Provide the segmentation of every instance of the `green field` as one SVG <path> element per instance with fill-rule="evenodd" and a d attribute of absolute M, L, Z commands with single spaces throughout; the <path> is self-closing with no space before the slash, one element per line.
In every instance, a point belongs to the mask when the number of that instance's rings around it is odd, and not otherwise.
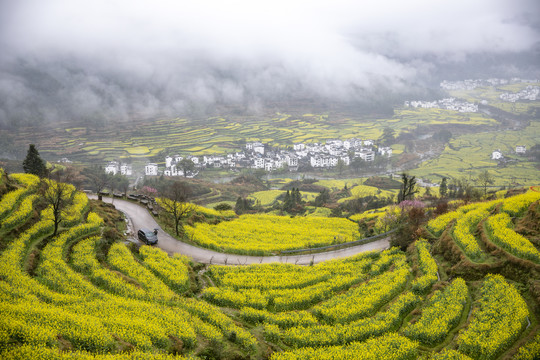
<path fill-rule="evenodd" d="M 464 135 L 452 140 L 442 153 L 437 159 L 426 161 L 417 169 L 410 171 L 412 175 L 438 180 L 437 178 L 448 177 L 459 178 L 463 176 L 475 178 L 481 170 L 487 170 L 494 175 L 497 185 L 507 185 L 511 182 L 516 182 L 523 185 L 536 185 L 540 180 L 540 171 L 535 164 L 520 156 L 515 155 L 515 145 L 525 145 L 529 148 L 538 142 L 540 131 L 540 122 L 533 122 L 523 130 L 514 131 L 506 130 Z M 491 152 L 499 148 L 504 155 L 513 160 L 503 167 L 499 166 L 497 160 L 491 160 Z"/>
<path fill-rule="evenodd" d="M 221 154 L 242 150 L 245 141 L 261 141 L 277 147 L 284 148 L 298 142 L 324 142 L 330 138 L 346 138 L 378 139 L 386 126 L 394 129 L 397 135 L 404 133 L 414 134 L 419 127 L 434 132 L 446 125 L 455 132 L 453 138 L 439 156 L 442 144 L 431 143 L 423 146 L 423 152 L 435 152 L 415 170 L 416 162 L 405 167 L 411 174 L 437 181 L 444 176 L 457 178 L 463 176 L 474 178 L 481 170 L 488 170 L 497 176 L 497 185 L 517 184 L 534 186 L 540 178 L 540 169 L 524 157 L 514 156 L 515 145 L 526 145 L 528 149 L 540 141 L 540 126 L 537 119 L 521 120 L 519 127 L 514 123 L 500 123 L 484 113 L 462 113 L 441 109 L 405 108 L 397 107 L 391 117 L 369 117 L 337 112 L 323 114 L 301 113 L 297 114 L 267 113 L 256 117 L 231 115 L 205 118 L 168 118 L 149 121 L 135 121 L 131 123 L 97 128 L 79 126 L 50 128 L 41 130 L 23 129 L 13 136 L 17 144 L 23 149 L 30 142 L 35 143 L 44 157 L 50 161 L 64 157 L 87 164 L 121 159 L 133 163 L 139 172 L 145 162 L 152 161 L 162 165 L 166 154 L 196 155 Z M 540 108 L 540 101 L 502 102 L 498 96 L 505 91 L 517 92 L 529 85 L 520 83 L 496 87 L 483 87 L 465 91 L 450 91 L 451 96 L 475 102 L 487 100 L 490 105 L 513 114 L 524 115 L 533 107 Z M 416 155 L 411 153 L 411 142 L 393 143 L 392 167 L 398 169 Z M 501 149 L 511 161 L 501 166 L 489 157 L 494 149 Z M 252 195 L 266 205 L 272 203 L 279 194 L 273 193 Z M 227 170 L 208 170 L 200 176 L 218 177 L 226 174 Z"/>
<path fill-rule="evenodd" d="M 366 139 L 378 139 L 385 127 L 392 127 L 396 132 L 412 130 L 420 125 L 451 124 L 480 125 L 489 126 L 497 123 L 483 114 L 465 114 L 439 109 L 397 109 L 394 116 L 390 118 L 370 118 L 336 114 L 328 115 L 305 114 L 297 116 L 278 113 L 257 118 L 228 116 L 203 119 L 163 119 L 151 121 L 136 121 L 131 124 L 103 127 L 99 129 L 80 127 L 66 129 L 61 127 L 37 132 L 33 130 L 19 132 L 17 140 L 21 142 L 31 141 L 37 144 L 42 153 L 59 157 L 67 156 L 80 161 L 86 161 L 123 159 L 142 160 L 156 155 L 165 149 L 168 154 L 188 154 L 197 155 L 220 154 L 240 150 L 242 141 L 261 141 L 272 146 L 285 147 L 298 142 L 324 142 L 331 137 L 345 139 L 355 137 Z M 397 147 L 396 154 L 403 151 Z"/>
<path fill-rule="evenodd" d="M 505 92 L 516 93 L 524 89 L 528 86 L 540 86 L 540 83 L 517 83 L 515 84 L 504 85 L 495 87 L 479 87 L 472 90 L 455 90 L 449 91 L 450 95 L 454 97 L 477 103 L 483 100 L 488 101 L 488 104 L 492 106 L 511 113 L 518 114 L 526 114 L 534 107 L 538 108 L 540 105 L 540 101 L 519 101 L 514 103 L 501 100 L 500 95 Z"/>

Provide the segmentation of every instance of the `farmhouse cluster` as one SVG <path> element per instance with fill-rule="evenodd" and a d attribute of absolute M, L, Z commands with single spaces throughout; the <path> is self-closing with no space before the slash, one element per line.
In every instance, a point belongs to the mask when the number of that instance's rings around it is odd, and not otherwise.
<path fill-rule="evenodd" d="M 357 158 L 367 162 L 374 161 L 377 156 L 391 157 L 392 153 L 391 147 L 375 146 L 375 141 L 353 138 L 345 140 L 333 139 L 328 139 L 325 144 L 313 143 L 308 144 L 300 143 L 294 144 L 292 148 L 286 149 L 273 148 L 260 142 L 248 142 L 243 151 L 224 155 L 206 155 L 201 157 L 191 156 L 183 157 L 179 155 L 165 157 L 165 170 L 160 170 L 157 163 L 148 163 L 145 167 L 145 175 L 151 176 L 162 174 L 166 176 L 179 176 L 194 177 L 198 172 L 194 169 L 211 168 L 234 168 L 239 169 L 244 168 L 261 169 L 269 172 L 285 168 L 291 171 L 297 171 L 300 166 L 310 166 L 314 168 L 327 168 L 336 167 L 340 162 L 345 166 L 350 165 L 351 161 Z M 186 160 L 191 162 L 190 166 L 185 165 Z"/>
<path fill-rule="evenodd" d="M 119 173 L 122 175 L 130 176 L 133 172 L 132 171 L 132 166 L 128 164 L 123 163 L 119 163 L 115 161 L 111 161 L 106 165 L 105 169 L 105 173 L 115 175 Z"/>
<path fill-rule="evenodd" d="M 524 90 L 516 93 L 511 93 L 507 92 L 500 95 L 500 99 L 504 101 L 513 102 L 524 100 L 529 100 L 534 101 L 538 99 L 540 94 L 540 87 L 528 85 Z"/>
<path fill-rule="evenodd" d="M 405 107 L 410 107 L 419 108 L 417 107 L 426 108 L 438 108 L 456 111 L 463 112 L 478 112 L 478 105 L 471 103 L 463 101 L 456 100 L 455 98 L 446 98 L 441 100 L 435 101 L 405 101 L 404 104 Z"/>
<path fill-rule="evenodd" d="M 491 159 L 494 160 L 500 160 L 504 159 L 504 156 L 501 150 L 499 149 L 492 151 Z M 524 145 L 517 145 L 515 149 L 515 153 L 518 155 L 525 155 L 526 153 L 526 146 Z"/>
<path fill-rule="evenodd" d="M 440 87 L 445 90 L 472 90 L 478 87 L 493 86 L 498 86 L 519 83 L 537 83 L 540 81 L 537 79 L 532 80 L 530 79 L 523 79 L 516 77 L 509 79 L 488 78 L 490 79 L 470 79 L 459 81 L 449 81 L 445 80 L 440 83 Z"/>

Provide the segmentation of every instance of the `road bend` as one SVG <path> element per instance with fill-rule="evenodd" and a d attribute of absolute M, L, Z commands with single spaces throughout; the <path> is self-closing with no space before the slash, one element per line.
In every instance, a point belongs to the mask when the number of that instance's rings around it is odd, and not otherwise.
<path fill-rule="evenodd" d="M 159 229 L 157 246 L 171 255 L 177 253 L 189 256 L 195 261 L 207 264 L 240 265 L 277 262 L 304 265 L 314 264 L 328 260 L 352 256 L 364 252 L 375 250 L 383 250 L 389 248 L 389 237 L 364 244 L 350 247 L 343 249 L 311 254 L 280 256 L 251 256 L 223 253 L 191 245 L 178 240 L 162 230 L 158 224 L 146 208 L 135 203 L 124 200 L 104 197 L 103 202 L 112 203 L 116 208 L 124 213 L 130 224 L 128 228 L 134 229 L 127 235 L 137 242 L 136 233 L 140 228 Z M 96 195 L 87 195 L 91 199 L 97 199 Z"/>

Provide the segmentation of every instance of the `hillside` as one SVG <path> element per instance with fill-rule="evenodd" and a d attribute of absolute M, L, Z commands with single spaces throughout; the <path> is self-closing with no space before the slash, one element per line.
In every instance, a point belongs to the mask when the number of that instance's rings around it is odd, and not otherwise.
<path fill-rule="evenodd" d="M 205 266 L 178 254 L 171 257 L 156 247 L 125 244 L 122 216 L 111 206 L 88 198 L 68 185 L 63 196 L 66 204 L 58 234 L 53 236 L 52 210 L 40 194 L 46 185 L 35 176 L 23 174 L 6 175 L 0 171 L 0 359 L 185 359 L 365 359 L 537 359 L 540 354 L 540 267 L 540 193 L 536 187 L 521 195 L 463 206 L 431 220 L 422 231 L 421 237 L 404 252 L 396 248 L 307 266 L 280 264 L 240 266 Z"/>

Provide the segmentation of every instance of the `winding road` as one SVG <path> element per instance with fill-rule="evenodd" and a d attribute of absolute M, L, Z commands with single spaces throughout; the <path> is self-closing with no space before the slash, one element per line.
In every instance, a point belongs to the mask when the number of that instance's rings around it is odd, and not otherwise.
<path fill-rule="evenodd" d="M 192 257 L 194 261 L 209 264 L 240 265 L 250 264 L 280 262 L 285 263 L 291 263 L 301 265 L 307 265 L 337 258 L 348 257 L 363 252 L 374 250 L 381 250 L 389 248 L 389 239 L 385 238 L 368 243 L 339 250 L 336 250 L 314 254 L 282 256 L 250 256 L 222 253 L 190 245 L 180 241 L 171 236 L 162 230 L 147 209 L 135 203 L 124 200 L 103 197 L 103 201 L 109 203 L 113 203 L 116 208 L 124 213 L 128 220 L 129 224 L 128 228 L 133 229 L 131 234 L 127 235 L 132 237 L 137 241 L 135 233 L 139 228 L 159 229 L 157 246 L 169 254 L 178 253 Z M 96 195 L 87 195 L 91 199 L 97 199 Z"/>

